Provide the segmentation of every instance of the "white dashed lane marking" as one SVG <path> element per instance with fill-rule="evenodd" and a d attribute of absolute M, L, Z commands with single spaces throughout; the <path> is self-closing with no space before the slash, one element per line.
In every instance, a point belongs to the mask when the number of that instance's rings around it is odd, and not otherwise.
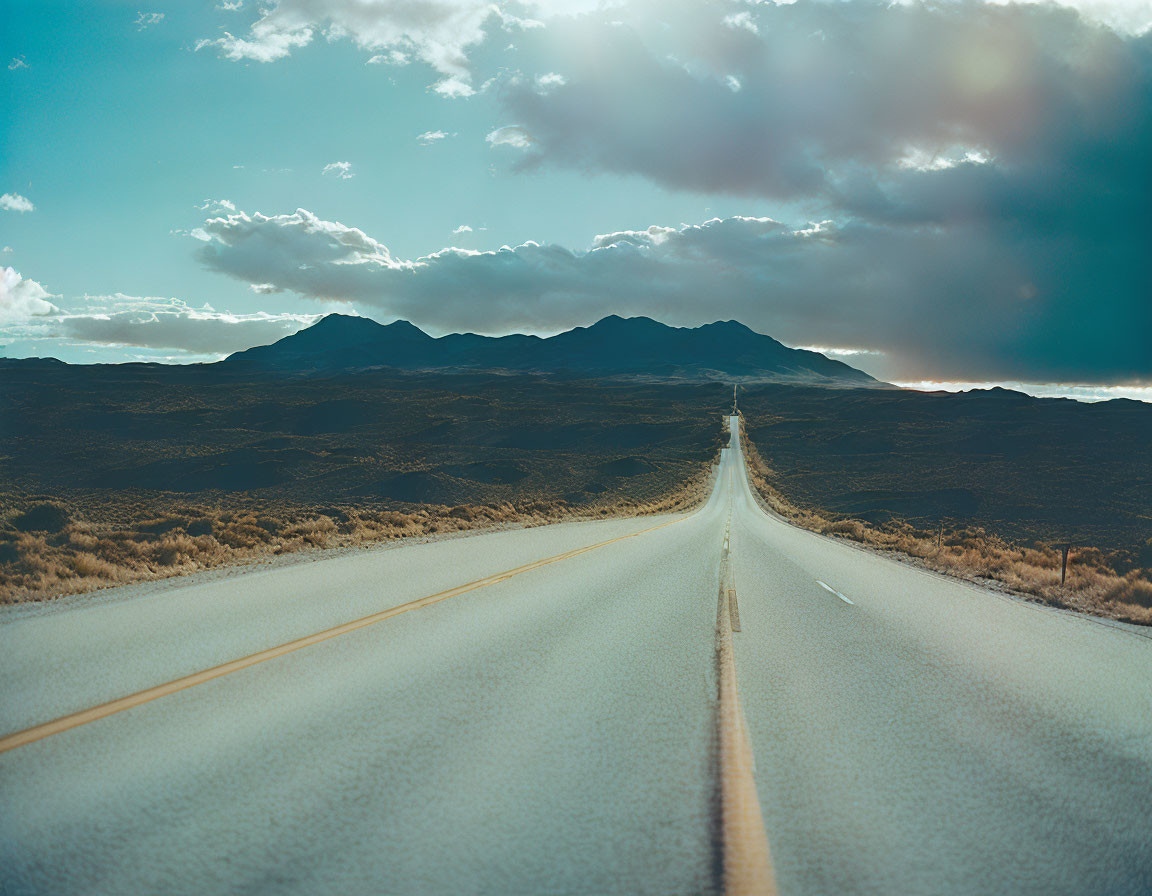
<path fill-rule="evenodd" d="M 826 590 L 837 596 L 839 599 L 850 605 L 854 605 L 854 602 L 848 598 L 843 594 L 826 583 L 817 579 L 817 583 Z"/>

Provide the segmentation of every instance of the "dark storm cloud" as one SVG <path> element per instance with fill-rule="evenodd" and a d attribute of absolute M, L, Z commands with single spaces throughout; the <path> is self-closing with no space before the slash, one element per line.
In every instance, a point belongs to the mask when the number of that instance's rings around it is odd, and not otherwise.
<path fill-rule="evenodd" d="M 811 313 L 887 322 L 897 309 L 914 306 L 915 317 L 883 340 L 906 368 L 930 376 L 1018 376 L 1102 379 L 1152 376 L 1152 262 L 1152 34 L 1125 36 L 1052 5 L 824 3 L 801 1 L 791 5 L 678 4 L 635 14 L 616 25 L 579 20 L 565 33 L 534 34 L 539 65 L 560 73 L 564 82 L 540 92 L 529 77 L 514 78 L 501 90 L 508 123 L 526 135 L 519 168 L 555 166 L 638 175 L 668 188 L 791 200 L 841 224 L 837 267 L 857 274 L 838 284 L 794 282 L 797 292 L 825 296 Z M 984 315 L 995 332 L 969 333 L 972 314 Z M 853 255 L 847 243 L 869 247 L 871 258 Z"/>
<path fill-rule="evenodd" d="M 843 3 L 802 1 L 792 4 L 679 3 L 637 8 L 616 25 L 585 17 L 523 38 L 530 64 L 560 73 L 562 80 L 541 91 L 532 76 L 513 77 L 500 91 L 509 121 L 532 138 L 521 165 L 546 164 L 641 175 L 672 188 L 780 198 L 820 198 L 837 208 L 886 219 L 923 220 L 1018 211 L 1040 199 L 1047 210 L 1077 204 L 1085 194 L 1121 184 L 1131 199 L 1133 187 L 1152 183 L 1146 162 L 1152 145 L 1152 37 L 1125 37 L 1056 6 L 1006 6 L 970 2 L 897 6 L 865 0 Z M 970 151 L 989 161 L 982 176 L 946 174 L 946 165 Z M 1073 174 L 1065 202 L 1055 187 Z M 968 202 L 958 202 L 958 188 L 978 194 Z M 1136 204 L 1146 209 L 1150 200 L 1145 189 Z"/>

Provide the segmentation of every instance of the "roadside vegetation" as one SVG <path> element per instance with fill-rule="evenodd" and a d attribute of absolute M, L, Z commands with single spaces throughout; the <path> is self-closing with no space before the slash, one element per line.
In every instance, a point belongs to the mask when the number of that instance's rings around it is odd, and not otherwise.
<path fill-rule="evenodd" d="M 719 447 L 724 388 L 554 382 L 526 376 L 406 376 L 376 372 L 332 379 L 216 380 L 193 368 L 56 368 L 9 379 L 0 401 L 5 438 L 0 458 L 0 604 L 37 600 L 288 554 L 509 526 L 687 510 L 704 499 Z"/>
<path fill-rule="evenodd" d="M 1152 501 L 1142 503 L 1152 481 L 1151 407 L 1103 408 L 1060 402 L 1054 407 L 1000 395 L 944 404 L 954 397 L 884 392 L 786 390 L 772 388 L 744 396 L 742 422 L 751 479 L 766 508 L 805 529 L 904 556 L 929 569 L 1009 591 L 1046 604 L 1145 625 L 1152 624 Z M 1083 432 L 1070 436 L 1064 415 L 1080 415 Z M 1060 584 L 1063 543 L 1071 544 L 1066 581 Z M 1086 411 L 1105 421 L 1095 426 Z M 1012 446 L 1024 443 L 1028 450 L 1013 452 Z"/>
<path fill-rule="evenodd" d="M 700 503 L 708 492 L 710 467 L 704 466 L 688 481 L 646 501 L 615 494 L 591 506 L 575 506 L 561 500 L 491 504 L 429 505 L 405 511 L 350 505 L 344 507 L 294 508 L 243 499 L 215 505 L 176 503 L 154 517 L 163 501 L 141 501 L 126 528 L 83 502 L 65 502 L 40 496 L 29 499 L 14 498 L 5 504 L 16 509 L 0 522 L 0 603 L 11 603 L 90 591 L 115 585 L 186 575 L 197 571 L 303 551 L 353 546 L 507 526 L 532 526 L 564 521 L 636 516 L 688 510 Z M 126 510 L 118 506 L 116 517 Z"/>

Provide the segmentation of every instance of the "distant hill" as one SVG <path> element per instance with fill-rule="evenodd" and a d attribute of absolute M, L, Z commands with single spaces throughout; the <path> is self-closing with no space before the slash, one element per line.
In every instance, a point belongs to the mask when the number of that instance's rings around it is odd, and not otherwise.
<path fill-rule="evenodd" d="M 306 329 L 273 343 L 239 352 L 219 363 L 230 368 L 283 372 L 317 372 L 382 367 L 404 370 L 503 370 L 521 372 L 624 377 L 639 379 L 736 380 L 853 386 L 883 386 L 869 375 L 816 352 L 790 348 L 737 322 L 723 321 L 692 328 L 674 328 L 645 317 L 625 318 L 611 315 L 588 327 L 579 327 L 548 338 L 524 335 L 489 337 L 472 334 L 452 334 L 435 339 L 404 320 L 384 326 L 367 318 L 331 314 Z"/>

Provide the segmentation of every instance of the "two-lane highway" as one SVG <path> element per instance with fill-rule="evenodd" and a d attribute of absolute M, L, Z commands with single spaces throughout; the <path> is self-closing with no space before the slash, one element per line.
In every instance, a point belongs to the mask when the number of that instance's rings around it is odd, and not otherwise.
<path fill-rule="evenodd" d="M 731 549 L 725 568 L 738 595 L 740 631 L 728 635 L 740 706 L 739 726 L 780 892 L 787 894 L 1147 893 L 1152 884 L 1152 642 L 1126 630 L 1035 608 L 791 528 L 761 512 L 748 488 L 737 436 L 735 450 L 725 450 L 708 504 L 692 515 L 562 525 L 373 551 L 152 593 L 138 588 L 53 612 L 0 614 L 0 893 L 698 894 L 718 891 L 724 883 L 722 663 L 718 662 L 717 600 L 726 527 Z M 39 727 L 133 694 L 141 698 L 49 729 Z M 252 660 L 170 691 L 164 685 L 245 658 Z M 299 640 L 356 622 L 314 643 Z"/>

